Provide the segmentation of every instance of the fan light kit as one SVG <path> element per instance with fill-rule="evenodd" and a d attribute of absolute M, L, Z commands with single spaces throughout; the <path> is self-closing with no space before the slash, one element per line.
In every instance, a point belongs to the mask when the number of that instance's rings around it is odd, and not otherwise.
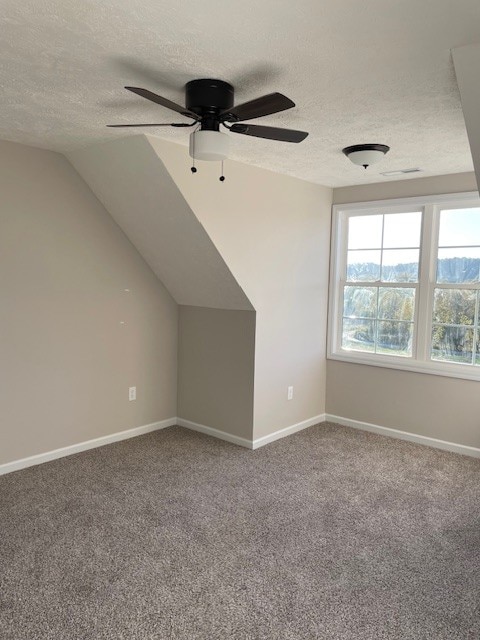
<path fill-rule="evenodd" d="M 189 154 L 194 159 L 209 161 L 223 161 L 228 158 L 230 146 L 230 139 L 228 135 L 219 131 L 199 130 L 190 134 L 190 139 Z"/>
<path fill-rule="evenodd" d="M 277 113 L 294 107 L 295 103 L 281 93 L 272 93 L 234 107 L 234 87 L 225 81 L 209 79 L 199 79 L 188 82 L 185 87 L 185 108 L 146 89 L 126 86 L 125 89 L 193 120 L 189 123 L 180 123 L 107 125 L 111 127 L 157 127 L 161 126 L 182 127 L 198 127 L 190 136 L 189 154 L 193 159 L 192 173 L 196 173 L 195 160 L 218 161 L 223 162 L 228 156 L 230 144 L 230 137 L 220 131 L 220 125 L 234 133 L 272 140 L 296 143 L 301 142 L 308 136 L 307 132 L 261 125 L 244 124 L 243 121 Z M 223 166 L 220 181 L 224 181 Z"/>
<path fill-rule="evenodd" d="M 386 153 L 390 150 L 389 146 L 382 144 L 359 144 L 346 147 L 342 151 L 351 161 L 353 163 L 357 165 L 362 166 L 366 169 L 371 165 L 380 161 Z"/>

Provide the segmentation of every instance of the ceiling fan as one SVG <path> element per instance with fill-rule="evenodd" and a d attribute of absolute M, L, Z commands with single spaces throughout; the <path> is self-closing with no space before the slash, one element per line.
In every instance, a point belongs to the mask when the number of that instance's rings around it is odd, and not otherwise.
<path fill-rule="evenodd" d="M 239 105 L 234 106 L 234 87 L 226 81 L 208 79 L 197 79 L 187 83 L 185 87 L 185 107 L 175 103 L 146 89 L 128 86 L 126 89 L 144 98 L 191 119 L 193 122 L 169 123 L 127 124 L 106 125 L 110 127 L 157 127 L 161 126 L 180 127 L 198 127 L 190 137 L 190 154 L 194 159 L 207 160 L 223 160 L 228 157 L 229 137 L 220 131 L 220 125 L 234 133 L 272 140 L 296 143 L 303 141 L 309 134 L 306 132 L 289 129 L 244 123 L 246 121 L 280 112 L 294 107 L 295 103 L 281 93 L 272 93 Z"/>

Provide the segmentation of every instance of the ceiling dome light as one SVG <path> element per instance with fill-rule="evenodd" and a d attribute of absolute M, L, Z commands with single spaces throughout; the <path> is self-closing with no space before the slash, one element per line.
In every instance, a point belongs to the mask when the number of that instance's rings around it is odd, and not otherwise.
<path fill-rule="evenodd" d="M 390 150 L 389 146 L 381 144 L 360 144 L 346 147 L 342 151 L 351 161 L 353 163 L 357 165 L 362 166 L 367 170 L 367 167 L 380 161 L 386 153 Z"/>
<path fill-rule="evenodd" d="M 230 145 L 230 139 L 228 135 L 219 131 L 209 130 L 200 130 L 190 134 L 190 144 L 189 151 L 190 155 L 194 160 L 217 161 L 222 161 L 227 159 Z"/>

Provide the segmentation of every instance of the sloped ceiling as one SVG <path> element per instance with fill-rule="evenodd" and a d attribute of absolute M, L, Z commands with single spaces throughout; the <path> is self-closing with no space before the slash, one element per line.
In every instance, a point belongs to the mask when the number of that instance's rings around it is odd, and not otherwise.
<path fill-rule="evenodd" d="M 160 159 L 144 136 L 132 136 L 71 153 L 68 158 L 169 291 L 178 304 L 216 308 L 252 310 L 252 306 L 199 221 L 190 208 Z"/>
<path fill-rule="evenodd" d="M 104 128 L 110 122 L 170 122 L 171 112 L 124 91 L 123 85 L 141 85 L 181 102 L 184 82 L 197 77 L 215 77 L 235 83 L 239 102 L 273 91 L 283 91 L 297 103 L 296 109 L 263 119 L 263 123 L 307 130 L 311 135 L 300 145 L 289 145 L 232 134 L 233 159 L 329 186 L 339 186 L 387 180 L 379 172 L 419 166 L 427 176 L 473 170 L 450 49 L 479 41 L 480 2 L 476 0 L 248 0 L 238 3 L 210 0 L 193 2 L 141 0 L 48 0 L 2 0 L 0 137 L 63 152 L 129 134 Z M 366 172 L 351 164 L 340 152 L 343 146 L 364 142 L 382 142 L 392 147 L 383 162 Z M 149 133 L 187 143 L 188 135 L 182 130 L 151 129 Z"/>
<path fill-rule="evenodd" d="M 477 179 L 477 184 L 480 185 L 480 44 L 455 49 L 452 53 L 454 61 L 456 74 L 459 87 L 467 131 Z"/>

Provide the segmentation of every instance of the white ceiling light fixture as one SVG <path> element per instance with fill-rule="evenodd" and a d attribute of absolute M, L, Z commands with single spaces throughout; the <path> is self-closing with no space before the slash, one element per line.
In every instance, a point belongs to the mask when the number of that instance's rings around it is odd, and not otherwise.
<path fill-rule="evenodd" d="M 190 141 L 189 152 L 191 157 L 196 160 L 213 161 L 222 161 L 228 159 L 230 144 L 230 140 L 228 135 L 219 131 L 207 130 L 199 130 L 190 134 Z"/>
<path fill-rule="evenodd" d="M 195 160 L 212 161 L 221 161 L 221 175 L 219 179 L 222 183 L 225 179 L 224 172 L 224 162 L 228 157 L 230 146 L 230 140 L 228 135 L 217 130 L 199 129 L 190 134 L 189 145 L 189 154 L 193 160 L 193 165 L 191 168 L 192 173 L 196 173 L 197 169 L 195 166 Z"/>
<path fill-rule="evenodd" d="M 351 161 L 353 163 L 357 165 L 362 166 L 366 169 L 371 165 L 380 161 L 386 153 L 390 150 L 389 146 L 382 144 L 359 144 L 346 147 L 342 151 Z"/>

